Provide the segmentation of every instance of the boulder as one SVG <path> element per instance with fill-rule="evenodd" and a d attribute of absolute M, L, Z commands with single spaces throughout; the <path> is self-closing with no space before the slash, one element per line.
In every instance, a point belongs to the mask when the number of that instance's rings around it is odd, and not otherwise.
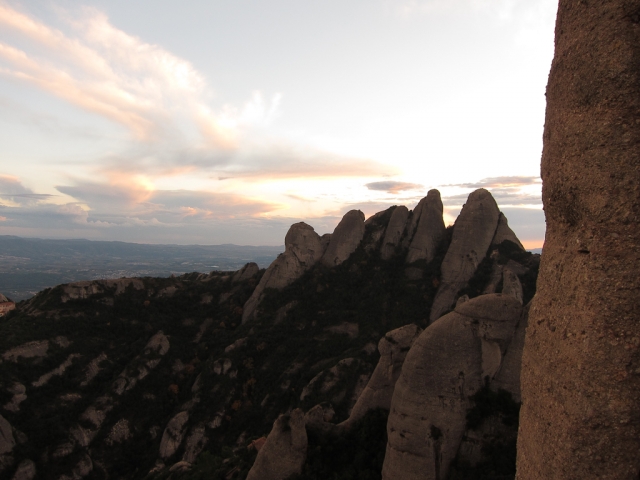
<path fill-rule="evenodd" d="M 432 323 L 452 307 L 460 290 L 465 287 L 475 272 L 478 265 L 486 255 L 496 232 L 500 215 L 498 207 L 491 194 L 486 189 L 478 189 L 470 194 L 455 223 L 451 242 L 441 266 L 441 282 L 431 308 L 430 319 Z"/>
<path fill-rule="evenodd" d="M 159 452 L 160 457 L 165 460 L 172 456 L 178 449 L 182 442 L 186 425 L 189 419 L 189 414 L 187 411 L 183 411 L 174 416 L 167 425 L 162 436 Z"/>
<path fill-rule="evenodd" d="M 322 240 L 311 226 L 301 222 L 291 226 L 285 238 L 285 252 L 279 255 L 267 269 L 251 296 L 244 305 L 242 323 L 255 319 L 256 309 L 260 302 L 265 288 L 281 289 L 287 286 L 300 277 L 320 259 L 324 252 L 323 241 L 327 241 L 323 236 Z"/>
<path fill-rule="evenodd" d="M 16 442 L 14 438 L 12 428 L 9 422 L 5 418 L 0 415 L 0 456 L 11 452 L 15 446 Z"/>
<path fill-rule="evenodd" d="M 190 463 L 194 463 L 200 453 L 204 448 L 208 441 L 208 439 L 205 433 L 205 428 L 204 424 L 199 424 L 192 429 L 185 441 L 185 446 L 182 460 Z"/>
<path fill-rule="evenodd" d="M 509 295 L 515 298 L 522 304 L 523 300 L 523 290 L 522 285 L 518 277 L 512 270 L 508 268 L 503 268 L 503 283 L 502 294 Z"/>
<path fill-rule="evenodd" d="M 231 283 L 238 283 L 253 277 L 259 272 L 259 267 L 255 262 L 251 262 L 246 264 L 239 270 L 234 273 L 231 278 Z"/>
<path fill-rule="evenodd" d="M 20 462 L 11 480 L 31 480 L 35 478 L 37 472 L 35 463 L 31 460 L 27 459 Z"/>
<path fill-rule="evenodd" d="M 283 480 L 301 473 L 306 459 L 308 442 L 303 411 L 296 409 L 289 415 L 280 415 L 274 423 L 266 441 L 258 453 L 254 463 L 246 478 L 248 480 Z"/>
<path fill-rule="evenodd" d="M 519 247 L 524 251 L 525 250 L 521 243 L 515 234 L 511 229 L 508 224 L 506 216 L 501 212 L 499 218 L 498 225 L 491 243 L 493 245 L 500 245 L 503 241 L 507 240 L 513 243 Z"/>
<path fill-rule="evenodd" d="M 499 371 L 503 357 L 512 338 L 521 314 L 521 306 L 514 298 L 497 293 L 474 298 L 461 304 L 452 312 L 437 320 L 421 333 L 414 342 L 406 357 L 393 394 L 387 428 L 388 442 L 382 473 L 383 480 L 438 480 L 447 478 L 449 466 L 456 454 L 466 428 L 466 413 L 470 406 L 469 397 L 481 388 L 486 377 L 493 378 Z"/>
<path fill-rule="evenodd" d="M 389 260 L 394 254 L 401 241 L 403 233 L 404 233 L 409 215 L 408 207 L 402 206 L 397 206 L 394 210 L 387 226 L 380 250 L 382 260 Z"/>
<path fill-rule="evenodd" d="M 443 205 L 438 190 L 433 189 L 428 192 L 428 195 L 420 201 L 421 206 L 416 228 L 410 243 L 406 259 L 406 263 L 411 263 L 423 259 L 429 262 L 434 258 L 436 250 L 441 241 L 444 236 L 446 231 L 443 219 Z"/>
<path fill-rule="evenodd" d="M 332 267 L 343 263 L 356 250 L 363 238 L 365 230 L 364 219 L 364 214 L 359 210 L 351 210 L 345 214 L 331 236 L 329 244 L 322 258 L 322 263 L 328 267 Z"/>

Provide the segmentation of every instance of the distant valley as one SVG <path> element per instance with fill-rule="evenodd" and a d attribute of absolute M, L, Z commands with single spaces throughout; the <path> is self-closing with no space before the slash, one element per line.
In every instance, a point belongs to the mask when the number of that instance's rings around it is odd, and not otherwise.
<path fill-rule="evenodd" d="M 198 245 L 157 245 L 81 240 L 58 240 L 0 236 L 0 291 L 16 302 L 33 297 L 39 291 L 57 285 L 76 281 L 128 277 L 166 277 L 191 272 L 236 271 L 249 262 L 255 262 L 262 268 L 267 267 L 284 250 L 284 246 L 241 246 L 229 244 L 208 246 Z"/>

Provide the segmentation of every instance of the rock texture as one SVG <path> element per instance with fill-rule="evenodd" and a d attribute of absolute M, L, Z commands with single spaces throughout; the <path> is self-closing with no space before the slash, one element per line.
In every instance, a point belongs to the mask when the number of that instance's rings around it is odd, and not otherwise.
<path fill-rule="evenodd" d="M 23 460 L 18 466 L 11 480 L 31 480 L 35 477 L 37 472 L 35 463 L 31 460 Z"/>
<path fill-rule="evenodd" d="M 300 474 L 306 460 L 308 440 L 305 425 L 304 414 L 300 409 L 296 409 L 289 415 L 281 415 L 274 423 L 265 443 L 259 451 L 253 466 L 249 472 L 246 480 L 284 480 L 294 475 Z"/>
<path fill-rule="evenodd" d="M 389 260 L 394 255 L 404 233 L 409 215 L 409 212 L 406 206 L 397 206 L 393 211 L 385 232 L 385 235 L 380 248 L 380 252 L 382 260 Z"/>
<path fill-rule="evenodd" d="M 445 227 L 443 219 L 443 205 L 438 190 L 433 189 L 428 192 L 426 197 L 421 200 L 415 211 L 412 219 L 412 223 L 416 223 L 415 233 L 413 235 L 406 258 L 406 263 L 411 263 L 423 259 L 429 262 L 433 259 L 437 248 L 445 233 Z"/>
<path fill-rule="evenodd" d="M 455 223 L 451 243 L 444 258 L 441 269 L 441 283 L 431 308 L 430 321 L 433 322 L 452 307 L 460 290 L 464 287 L 471 278 L 479 264 L 486 255 L 496 232 L 500 216 L 500 212 L 495 201 L 489 192 L 484 189 L 478 189 L 470 194 L 467 201 Z"/>
<path fill-rule="evenodd" d="M 5 418 L 0 415 L 0 455 L 6 454 L 12 451 L 16 444 L 13 434 L 12 428 L 9 422 Z"/>
<path fill-rule="evenodd" d="M 231 279 L 232 283 L 237 283 L 242 281 L 247 280 L 255 275 L 259 272 L 259 267 L 255 262 L 251 262 L 244 265 L 241 269 L 234 273 Z"/>
<path fill-rule="evenodd" d="M 541 174 L 547 229 L 536 295 L 532 305 L 523 358 L 522 386 L 523 396 L 518 443 L 517 479 L 521 480 L 538 479 L 634 479 L 640 477 L 640 321 L 640 277 L 637 270 L 640 263 L 640 127 L 640 7 L 637 0 L 612 0 L 605 2 L 560 0 L 555 35 L 555 54 L 549 78 Z"/>
<path fill-rule="evenodd" d="M 467 410 L 470 406 L 468 397 L 480 389 L 486 376 L 493 379 L 500 369 L 504 355 L 514 334 L 522 309 L 518 301 L 511 297 L 498 294 L 492 294 L 474 298 L 461 304 L 452 312 L 434 322 L 416 339 L 407 355 L 393 394 L 387 428 L 388 442 L 382 474 L 383 480 L 439 480 L 447 478 L 449 466 L 456 454 L 465 430 Z"/>
<path fill-rule="evenodd" d="M 348 419 L 339 426 L 343 428 L 349 428 L 369 411 L 379 408 L 389 410 L 395 384 L 400 375 L 403 364 L 408 351 L 416 338 L 423 331 L 418 326 L 410 324 L 388 332 L 379 342 L 378 347 L 380 358 L 376 367 L 364 390 L 359 397 Z"/>
<path fill-rule="evenodd" d="M 513 243 L 519 247 L 524 251 L 525 250 L 521 243 L 515 234 L 511 229 L 508 224 L 507 217 L 501 212 L 499 216 L 499 219 L 497 228 L 491 243 L 493 245 L 500 245 L 503 241 L 507 240 Z"/>
<path fill-rule="evenodd" d="M 189 414 L 185 411 L 179 413 L 170 420 L 164 431 L 159 449 L 159 454 L 161 458 L 166 459 L 172 456 L 179 448 L 182 442 L 186 425 L 189 419 Z"/>
<path fill-rule="evenodd" d="M 340 264 L 346 260 L 356 249 L 362 240 L 365 232 L 364 215 L 360 210 L 350 210 L 342 219 L 335 229 L 331 236 L 329 244 L 322 258 L 322 263 L 328 267 L 332 267 Z"/>
<path fill-rule="evenodd" d="M 242 324 L 255 318 L 256 309 L 266 288 L 280 289 L 290 284 L 321 259 L 324 251 L 323 241 L 313 228 L 304 222 L 300 222 L 291 226 L 285 238 L 285 252 L 279 256 L 269 267 L 251 296 L 245 304 L 243 309 Z"/>

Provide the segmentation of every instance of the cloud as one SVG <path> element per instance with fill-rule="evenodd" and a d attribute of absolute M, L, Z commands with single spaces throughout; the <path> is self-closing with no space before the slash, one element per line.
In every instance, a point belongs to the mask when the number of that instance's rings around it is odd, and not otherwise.
<path fill-rule="evenodd" d="M 217 218 L 232 218 L 242 216 L 258 216 L 282 209 L 282 204 L 249 198 L 238 194 L 183 190 L 150 190 L 141 183 L 119 184 L 105 184 L 85 182 L 70 186 L 56 186 L 59 191 L 76 199 L 90 208 L 89 220 L 93 218 L 119 224 L 135 221 L 147 222 L 154 219 L 161 223 L 174 224 Z"/>
<path fill-rule="evenodd" d="M 297 178 L 302 177 L 332 178 L 344 176 L 376 176 L 397 173 L 394 168 L 362 158 L 352 158 L 321 150 L 267 133 L 268 128 L 280 115 L 281 94 L 275 93 L 269 97 L 256 90 L 240 107 L 223 103 L 215 107 L 211 105 L 212 90 L 201 73 L 189 62 L 156 45 L 151 44 L 114 27 L 105 14 L 91 7 L 71 11 L 56 10 L 68 28 L 64 31 L 53 28 L 28 14 L 0 2 L 0 27 L 12 32 L 11 43 L 0 43 L 0 74 L 31 85 L 82 109 L 124 127 L 132 135 L 127 147 L 93 162 L 107 169 L 160 175 L 176 167 L 189 167 L 214 173 L 222 177 L 241 177 L 249 179 Z"/>
<path fill-rule="evenodd" d="M 0 200 L 16 205 L 21 204 L 23 205 L 36 203 L 40 201 L 56 196 L 51 194 L 38 194 L 27 188 L 21 183 L 18 177 L 0 174 Z"/>
<path fill-rule="evenodd" d="M 377 182 L 371 182 L 364 185 L 370 190 L 379 191 L 385 191 L 391 194 L 397 194 L 403 191 L 410 190 L 414 190 L 423 189 L 425 186 L 418 184 L 410 183 L 394 181 L 381 181 Z"/>

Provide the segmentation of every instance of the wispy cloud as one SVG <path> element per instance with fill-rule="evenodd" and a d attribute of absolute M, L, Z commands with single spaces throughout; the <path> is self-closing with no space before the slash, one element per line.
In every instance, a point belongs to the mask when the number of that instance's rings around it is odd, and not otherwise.
<path fill-rule="evenodd" d="M 394 168 L 363 158 L 351 158 L 313 148 L 282 137 L 275 137 L 267 132 L 269 127 L 280 115 L 281 94 L 275 93 L 269 99 L 257 90 L 240 106 L 225 104 L 212 106 L 213 92 L 205 77 L 189 62 L 156 45 L 148 43 L 113 26 L 105 14 L 91 7 L 61 13 L 65 31 L 53 28 L 27 13 L 0 2 L 0 26 L 13 33 L 12 43 L 0 43 L 0 74 L 31 85 L 80 108 L 124 127 L 132 136 L 129 148 L 110 154 L 109 158 L 97 159 L 101 170 L 122 170 L 150 174 L 166 174 L 167 170 L 186 167 L 214 172 L 217 176 L 256 179 L 307 177 L 377 176 L 395 173 Z"/>
<path fill-rule="evenodd" d="M 393 181 L 381 181 L 377 182 L 371 182 L 364 185 L 370 190 L 379 191 L 384 191 L 391 194 L 397 194 L 403 191 L 412 190 L 419 190 L 424 188 L 424 186 L 420 184 L 409 183 L 405 182 Z"/>

